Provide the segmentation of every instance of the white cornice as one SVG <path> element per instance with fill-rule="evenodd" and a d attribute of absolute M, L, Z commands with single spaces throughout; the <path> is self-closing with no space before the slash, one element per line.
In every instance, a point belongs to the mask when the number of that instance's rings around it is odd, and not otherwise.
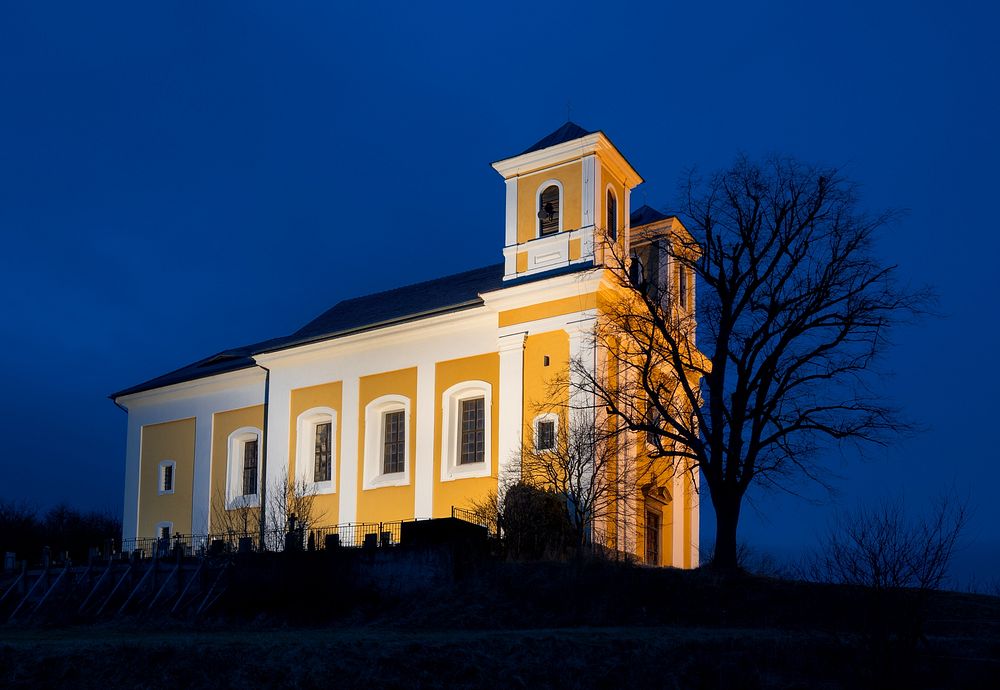
<path fill-rule="evenodd" d="M 505 178 L 527 174 L 546 168 L 565 163 L 570 159 L 577 159 L 595 153 L 600 155 L 603 163 L 613 170 L 623 181 L 627 187 L 633 187 L 644 181 L 602 132 L 596 132 L 574 140 L 495 162 L 491 166 Z"/>
<path fill-rule="evenodd" d="M 156 404 L 188 397 L 201 396 L 251 385 L 260 385 L 262 392 L 265 375 L 263 369 L 253 366 L 242 369 L 194 379 L 166 386 L 134 393 L 118 397 L 116 401 L 128 409 L 137 405 Z"/>
<path fill-rule="evenodd" d="M 292 364 L 319 358 L 337 357 L 368 348 L 374 343 L 388 345 L 412 341 L 418 338 L 432 337 L 449 333 L 458 328 L 474 328 L 486 325 L 495 327 L 495 317 L 483 307 L 479 306 L 439 315 L 426 317 L 343 336 L 257 355 L 253 358 L 261 364 L 269 367 L 274 364 Z"/>
<path fill-rule="evenodd" d="M 592 293 L 600 289 L 604 280 L 605 268 L 595 268 L 589 270 L 568 274 L 547 279 L 543 279 L 482 294 L 487 309 L 493 312 L 499 312 L 540 303 Z"/>

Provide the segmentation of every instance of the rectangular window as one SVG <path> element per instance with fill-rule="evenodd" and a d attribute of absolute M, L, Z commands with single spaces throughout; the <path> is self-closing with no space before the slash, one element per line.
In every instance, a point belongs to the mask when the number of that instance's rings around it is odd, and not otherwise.
<path fill-rule="evenodd" d="M 332 473 L 331 422 L 325 422 L 315 425 L 314 470 L 314 482 L 325 482 L 331 480 Z"/>
<path fill-rule="evenodd" d="M 684 309 L 688 309 L 689 278 L 687 269 L 682 265 L 678 266 L 679 277 L 679 283 L 678 298 L 680 307 Z"/>
<path fill-rule="evenodd" d="M 243 450 L 243 496 L 257 495 L 258 469 L 258 439 L 244 441 Z"/>
<path fill-rule="evenodd" d="M 383 465 L 383 474 L 404 472 L 405 446 L 405 411 L 399 411 L 389 412 L 384 415 L 384 442 Z"/>
<path fill-rule="evenodd" d="M 646 511 L 646 540 L 645 549 L 646 563 L 649 565 L 659 565 L 660 525 L 660 515 L 652 511 Z"/>
<path fill-rule="evenodd" d="M 174 464 L 163 464 L 162 487 L 162 492 L 169 492 L 173 491 L 174 471 Z"/>
<path fill-rule="evenodd" d="M 484 462 L 485 458 L 485 399 L 481 397 L 461 401 L 461 430 L 459 464 L 467 464 Z"/>
<path fill-rule="evenodd" d="M 617 240 L 617 200 L 613 192 L 609 189 L 607 193 L 607 232 L 610 239 Z"/>
<path fill-rule="evenodd" d="M 170 536 L 170 526 L 160 526 L 160 539 L 169 540 Z"/>
<path fill-rule="evenodd" d="M 539 420 L 537 427 L 537 450 L 551 450 L 555 448 L 555 420 Z"/>

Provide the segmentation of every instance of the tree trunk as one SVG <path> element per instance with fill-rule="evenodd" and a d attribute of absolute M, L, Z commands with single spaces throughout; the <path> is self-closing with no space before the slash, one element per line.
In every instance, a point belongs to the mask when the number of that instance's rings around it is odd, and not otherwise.
<path fill-rule="evenodd" d="M 716 515 L 716 537 L 713 556 L 711 565 L 714 569 L 730 571 L 737 570 L 739 566 L 737 554 L 737 530 L 739 515 L 739 499 L 724 499 L 713 501 Z"/>

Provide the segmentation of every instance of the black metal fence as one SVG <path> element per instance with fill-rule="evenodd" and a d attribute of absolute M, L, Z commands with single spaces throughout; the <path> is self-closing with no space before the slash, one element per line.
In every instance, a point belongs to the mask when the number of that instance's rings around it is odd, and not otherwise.
<path fill-rule="evenodd" d="M 398 521 L 351 523 L 315 527 L 299 526 L 292 530 L 267 530 L 262 536 L 259 531 L 247 532 L 232 531 L 200 535 L 174 533 L 168 537 L 145 537 L 109 540 L 101 550 L 91 549 L 98 559 L 147 559 L 214 556 L 218 555 L 290 550 L 315 551 L 340 548 L 382 548 L 400 545 L 403 523 L 415 520 L 396 520 Z M 486 527 L 492 534 L 497 529 L 475 511 L 452 506 L 451 517 Z"/>
<path fill-rule="evenodd" d="M 463 508 L 453 506 L 451 510 L 451 516 L 464 521 L 484 527 L 488 530 L 489 534 L 495 536 L 497 533 L 497 521 L 495 517 L 484 515 L 482 511 Z"/>
<path fill-rule="evenodd" d="M 263 549 L 259 532 L 229 532 L 204 535 L 188 535 L 176 533 L 168 537 L 132 538 L 121 540 L 113 556 L 120 558 L 161 558 L 181 556 L 192 556 L 197 557 L 265 551 L 299 550 L 314 551 L 339 548 L 376 548 L 394 546 L 400 544 L 403 520 L 372 523 L 351 523 L 314 527 L 298 527 L 290 531 L 272 530 L 264 532 Z"/>

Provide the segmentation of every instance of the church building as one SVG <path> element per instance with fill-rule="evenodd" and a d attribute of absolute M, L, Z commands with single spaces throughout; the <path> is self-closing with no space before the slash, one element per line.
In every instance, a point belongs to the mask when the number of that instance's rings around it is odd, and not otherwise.
<path fill-rule="evenodd" d="M 128 412 L 123 530 L 125 538 L 214 534 L 226 512 L 258 507 L 262 495 L 293 483 L 310 493 L 325 526 L 446 517 L 502 488 L 501 478 L 517 474 L 521 449 L 551 445 L 559 427 L 568 424 L 564 411 L 543 406 L 560 371 L 572 377 L 571 360 L 597 371 L 602 359 L 592 335 L 602 316 L 603 296 L 617 289 L 604 256 L 612 244 L 627 256 L 641 254 L 640 242 L 685 231 L 679 220 L 648 207 L 631 210 L 631 191 L 643 180 L 605 134 L 567 123 L 524 151 L 491 164 L 504 181 L 506 216 L 495 220 L 496 238 L 502 240 L 502 262 L 420 283 L 341 301 L 289 335 L 224 351 L 110 396 Z M 654 565 L 697 567 L 699 530 L 696 477 L 676 471 L 659 487 L 636 494 L 636 511 L 622 511 L 613 547 Z M 665 260 L 659 278 L 686 285 L 685 308 L 694 309 L 694 282 Z M 582 395 L 569 385 L 564 396 Z"/>

